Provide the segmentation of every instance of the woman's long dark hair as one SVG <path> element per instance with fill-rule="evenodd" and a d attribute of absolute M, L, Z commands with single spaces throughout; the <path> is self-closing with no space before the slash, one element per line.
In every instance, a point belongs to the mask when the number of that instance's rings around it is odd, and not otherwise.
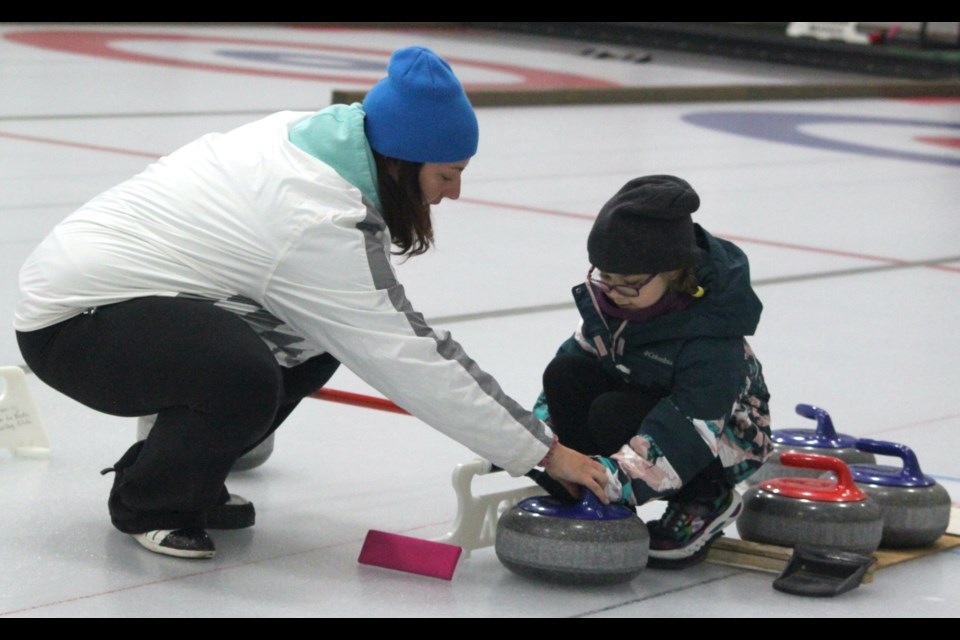
<path fill-rule="evenodd" d="M 411 257 L 423 254 L 430 248 L 433 242 L 433 232 L 430 208 L 429 204 L 424 203 L 419 180 L 419 175 L 424 163 L 417 163 L 386 157 L 373 150 L 378 176 L 378 192 L 383 209 L 383 214 L 391 235 L 392 242 L 400 249 L 394 254 Z"/>

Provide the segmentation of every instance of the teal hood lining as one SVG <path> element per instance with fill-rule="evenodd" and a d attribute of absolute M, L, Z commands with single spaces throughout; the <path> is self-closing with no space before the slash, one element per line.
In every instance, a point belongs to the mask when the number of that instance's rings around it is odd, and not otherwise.
<path fill-rule="evenodd" d="M 303 151 L 330 166 L 349 183 L 360 190 L 364 197 L 371 201 L 379 212 L 383 210 L 377 190 L 377 172 L 374 157 L 366 136 L 364 126 L 365 114 L 360 103 L 332 105 L 298 122 L 290 128 L 289 141 Z"/>

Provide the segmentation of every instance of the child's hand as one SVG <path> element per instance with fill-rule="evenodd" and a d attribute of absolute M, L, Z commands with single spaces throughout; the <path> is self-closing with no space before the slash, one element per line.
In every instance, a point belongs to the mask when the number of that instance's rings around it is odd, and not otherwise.
<path fill-rule="evenodd" d="M 586 488 L 592 492 L 605 504 L 610 504 L 605 488 L 608 481 L 608 474 L 605 466 L 598 461 L 566 447 L 557 442 L 552 449 L 545 468 L 550 475 L 562 484 L 574 497 L 579 497 L 581 493 L 581 486 Z"/>

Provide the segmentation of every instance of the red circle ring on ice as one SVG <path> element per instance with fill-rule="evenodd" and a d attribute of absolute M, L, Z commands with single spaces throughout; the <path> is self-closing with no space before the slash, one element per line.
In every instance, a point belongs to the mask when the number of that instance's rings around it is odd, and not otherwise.
<path fill-rule="evenodd" d="M 158 31 L 153 32 L 73 29 L 43 29 L 10 32 L 4 35 L 5 39 L 25 45 L 56 51 L 138 63 L 169 66 L 207 71 L 320 81 L 339 82 L 372 86 L 384 73 L 392 51 L 305 42 L 291 42 Z M 466 89 L 610 88 L 620 85 L 600 78 L 443 55 L 456 70 Z M 175 44 L 184 49 L 190 45 L 218 49 L 204 51 L 208 60 L 190 60 L 183 51 L 160 52 L 163 44 Z M 312 67 L 332 69 L 334 73 L 295 71 L 289 67 Z M 472 75 L 484 76 L 486 80 L 471 80 Z"/>

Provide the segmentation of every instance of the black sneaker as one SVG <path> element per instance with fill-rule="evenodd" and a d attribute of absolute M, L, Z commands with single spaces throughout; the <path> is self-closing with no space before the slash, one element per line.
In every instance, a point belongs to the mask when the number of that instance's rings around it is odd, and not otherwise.
<path fill-rule="evenodd" d="M 248 528 L 254 525 L 256 516 L 253 503 L 235 494 L 229 494 L 226 502 L 205 512 L 205 518 L 206 528 L 220 530 Z"/>
<path fill-rule="evenodd" d="M 723 529 L 734 522 L 742 510 L 742 501 L 736 490 L 730 489 L 717 498 L 708 502 L 691 501 L 683 503 L 671 501 L 661 519 L 648 525 L 650 540 L 648 567 L 658 569 L 678 569 L 694 565 L 705 559 L 711 543 L 722 535 Z"/>
<path fill-rule="evenodd" d="M 214 557 L 215 553 L 214 543 L 205 530 L 197 528 L 185 528 L 174 530 L 155 530 L 137 534 L 131 534 L 134 539 L 145 548 L 156 553 L 182 558 L 197 559 L 206 559 Z"/>

